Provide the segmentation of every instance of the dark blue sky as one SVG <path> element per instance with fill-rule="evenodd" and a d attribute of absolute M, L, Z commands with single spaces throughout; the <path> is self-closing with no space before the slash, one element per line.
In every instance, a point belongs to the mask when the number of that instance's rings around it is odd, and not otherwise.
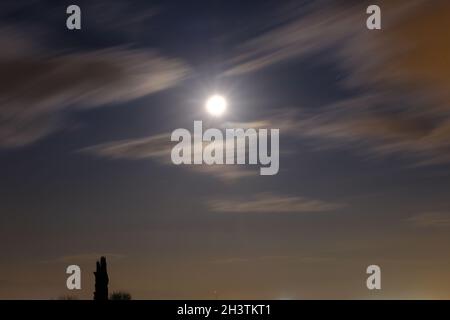
<path fill-rule="evenodd" d="M 215 289 L 222 298 L 449 298 L 448 251 L 450 218 L 448 86 L 448 38 L 440 28 L 448 23 L 448 5 L 443 2 L 434 7 L 417 0 L 411 5 L 382 3 L 383 31 L 366 30 L 366 3 L 335 1 L 159 1 L 78 1 L 82 14 L 82 30 L 70 31 L 65 28 L 67 1 L 4 1 L 0 6 L 0 74 L 0 253 L 0 298 L 52 298 L 71 293 L 65 289 L 65 266 L 78 263 L 84 269 L 83 290 L 75 294 L 82 298 L 91 298 L 94 260 L 103 253 L 110 259 L 111 288 L 130 291 L 135 298 L 212 298 Z M 181 127 L 193 131 L 193 120 L 202 120 L 211 126 L 235 123 L 263 123 L 269 128 L 280 128 L 280 172 L 273 176 L 260 176 L 254 166 L 189 167 L 172 165 L 167 150 L 171 131 Z M 204 110 L 204 100 L 216 91 L 226 96 L 230 107 L 223 119 L 212 121 Z M 381 265 L 387 283 L 381 294 L 365 290 L 365 268 L 371 264 Z"/>

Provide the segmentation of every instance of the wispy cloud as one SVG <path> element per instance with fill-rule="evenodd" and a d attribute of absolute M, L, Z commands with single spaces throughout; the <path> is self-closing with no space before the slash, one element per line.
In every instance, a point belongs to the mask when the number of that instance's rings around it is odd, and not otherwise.
<path fill-rule="evenodd" d="M 162 56 L 156 52 L 115 47 L 103 50 L 83 52 L 49 52 L 41 49 L 25 36 L 18 32 L 12 37 L 2 38 L 0 44 L 7 49 L 0 54 L 0 72 L 2 76 L 0 83 L 0 147 L 22 146 L 33 142 L 53 132 L 62 126 L 63 112 L 81 108 L 92 108 L 132 100 L 173 86 L 186 77 L 190 70 L 182 61 Z M 0 34 L 9 33 L 12 27 L 0 30 Z"/>
<path fill-rule="evenodd" d="M 163 165 L 174 165 L 171 160 L 171 151 L 173 147 L 177 142 L 171 142 L 170 133 L 164 133 L 147 137 L 132 139 L 114 141 L 84 148 L 78 151 L 80 152 L 111 159 L 120 159 L 135 160 L 152 159 Z M 235 165 L 210 165 L 203 164 L 199 165 L 191 165 L 183 166 L 195 172 L 215 177 L 225 181 L 234 181 L 246 177 L 255 176 L 259 174 L 259 170 L 256 168 L 251 169 L 247 166 Z M 225 153 L 233 148 L 232 144 L 223 143 L 222 147 Z M 193 143 L 192 150 L 196 150 L 194 141 Z M 217 142 L 219 149 L 221 144 Z M 204 143 L 200 142 L 203 146 Z"/>
<path fill-rule="evenodd" d="M 364 64 L 371 67 L 385 57 L 384 55 L 378 56 L 371 55 L 370 61 L 364 58 L 370 51 L 380 45 L 380 38 L 374 33 L 370 34 L 365 27 L 365 11 L 366 7 L 365 3 L 356 4 L 356 2 L 335 4 L 331 2 L 322 2 L 288 10 L 281 10 L 270 29 L 264 21 L 264 29 L 269 31 L 263 32 L 239 45 L 235 50 L 234 56 L 228 60 L 229 68 L 225 71 L 225 75 L 236 75 L 260 70 L 270 66 L 290 59 L 303 57 L 307 55 L 333 47 L 333 51 L 330 51 L 330 59 L 341 58 L 341 63 L 358 64 L 361 72 Z M 421 0 L 414 0 L 410 1 L 398 1 L 394 4 L 386 1 L 382 4 L 383 10 L 383 25 L 385 29 L 394 25 L 396 20 L 402 19 L 413 9 L 427 1 Z"/>
<path fill-rule="evenodd" d="M 318 4 L 301 13 L 290 13 L 290 18 L 256 37 L 247 41 L 238 48 L 235 55 L 229 62 L 230 66 L 225 75 L 235 75 L 256 71 L 290 59 L 301 59 L 311 54 L 326 50 L 328 59 L 339 67 L 344 77 L 337 83 L 343 88 L 357 88 L 359 93 L 348 99 L 318 109 L 313 113 L 300 114 L 283 122 L 293 134 L 317 138 L 319 148 L 350 148 L 367 151 L 373 156 L 400 155 L 410 159 L 412 163 L 424 165 L 450 163 L 450 90 L 450 66 L 448 58 L 450 54 L 450 45 L 445 41 L 450 19 L 450 4 L 446 2 L 434 4 L 421 0 L 410 1 L 380 2 L 383 12 L 383 30 L 379 32 L 366 30 L 364 22 L 366 18 L 364 3 L 351 3 L 338 6 L 329 5 L 325 11 L 322 4 Z"/>
<path fill-rule="evenodd" d="M 413 216 L 407 219 L 407 223 L 408 222 L 416 226 L 423 227 L 429 227 L 446 228 L 450 227 L 450 214 L 441 212 L 430 212 L 428 213 L 424 213 Z"/>
<path fill-rule="evenodd" d="M 122 254 L 112 253 L 80 253 L 82 254 L 77 254 L 71 255 L 61 256 L 54 259 L 42 261 L 42 263 L 75 263 L 90 262 L 95 263 L 101 256 L 105 256 L 108 260 L 116 260 L 121 259 L 125 257 L 126 256 Z"/>
<path fill-rule="evenodd" d="M 317 114 L 297 118 L 296 135 L 315 138 L 320 148 L 346 148 L 361 149 L 371 156 L 382 157 L 390 155 L 402 156 L 413 164 L 420 165 L 430 165 L 450 162 L 450 120 L 444 117 L 438 118 L 433 115 L 420 114 L 406 110 L 400 110 L 376 108 L 377 105 L 385 103 L 384 98 L 378 99 L 374 97 L 360 97 L 360 98 L 346 100 L 322 110 Z"/>
<path fill-rule="evenodd" d="M 245 199 L 218 199 L 208 201 L 207 206 L 213 211 L 219 212 L 242 213 L 293 213 L 316 212 L 320 212 L 331 211 L 342 207 L 342 205 L 318 200 L 310 199 L 298 196 L 279 195 L 268 193 L 260 193 Z"/>
<path fill-rule="evenodd" d="M 159 134 L 147 137 L 132 139 L 118 140 L 84 148 L 78 151 L 91 154 L 98 156 L 114 159 L 135 159 L 133 160 L 153 158 L 159 160 L 162 162 L 166 163 L 170 161 L 170 155 L 173 144 L 170 139 L 170 134 Z"/>
<path fill-rule="evenodd" d="M 342 15 L 331 9 L 332 13 L 320 13 L 317 11 L 305 16 L 300 14 L 297 19 L 289 19 L 280 26 L 270 29 L 270 31 L 263 33 L 256 37 L 248 40 L 237 48 L 235 56 L 228 61 L 230 67 L 225 71 L 224 75 L 229 76 L 237 75 L 257 71 L 286 60 L 300 57 L 306 54 L 323 49 L 343 39 L 346 32 L 350 31 L 347 37 L 355 33 L 355 28 L 351 29 L 349 25 L 355 22 L 355 15 Z"/>
<path fill-rule="evenodd" d="M 329 257 L 310 257 L 306 256 L 286 255 L 263 255 L 265 256 L 241 257 L 231 257 L 227 258 L 215 259 L 210 261 L 211 264 L 235 264 L 244 263 L 267 262 L 283 262 L 285 261 L 290 262 L 295 261 L 303 263 L 312 263 L 329 262 L 335 260 L 335 258 Z"/>

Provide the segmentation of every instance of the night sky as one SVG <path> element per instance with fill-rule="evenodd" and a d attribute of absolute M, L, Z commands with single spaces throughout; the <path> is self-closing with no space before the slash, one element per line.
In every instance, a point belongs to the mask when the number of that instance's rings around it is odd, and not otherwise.
<path fill-rule="evenodd" d="M 102 255 L 107 256 L 111 290 L 129 291 L 134 299 L 335 299 L 415 299 L 450 298 L 450 3 L 443 0 L 376 1 L 382 10 L 382 30 L 368 30 L 366 8 L 372 1 L 0 1 L 0 299 L 56 299 L 68 295 L 90 300 L 93 294 L 95 261 Z M 217 128 L 238 126 L 280 129 L 280 172 L 271 176 L 259 176 L 259 165 L 174 165 L 170 159 L 170 133 L 179 127 L 192 131 L 195 119 Z M 205 112 L 204 101 L 217 91 L 226 97 L 229 105 L 225 116 L 213 119 Z M 82 267 L 82 291 L 69 291 L 66 287 L 66 266 L 73 264 Z M 366 267 L 373 264 L 382 268 L 382 291 L 369 291 L 366 287 Z M 66 7 L 73 3 L 81 7 L 81 30 L 66 29 Z"/>

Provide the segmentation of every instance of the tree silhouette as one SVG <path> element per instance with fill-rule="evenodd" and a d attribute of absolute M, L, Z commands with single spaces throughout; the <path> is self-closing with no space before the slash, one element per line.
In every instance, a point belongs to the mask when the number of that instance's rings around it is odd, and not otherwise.
<path fill-rule="evenodd" d="M 101 257 L 100 261 L 96 261 L 96 271 L 94 272 L 95 278 L 95 285 L 94 300 L 108 300 L 108 290 L 109 278 L 107 272 L 107 266 L 106 259 L 105 257 Z"/>

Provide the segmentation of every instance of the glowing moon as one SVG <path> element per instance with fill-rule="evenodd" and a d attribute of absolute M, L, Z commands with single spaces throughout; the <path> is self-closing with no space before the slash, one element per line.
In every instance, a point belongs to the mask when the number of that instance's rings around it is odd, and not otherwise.
<path fill-rule="evenodd" d="M 226 99 L 222 96 L 218 95 L 214 95 L 210 97 L 209 97 L 206 102 L 206 110 L 213 116 L 218 117 L 222 115 L 225 111 L 227 107 L 227 103 Z"/>

